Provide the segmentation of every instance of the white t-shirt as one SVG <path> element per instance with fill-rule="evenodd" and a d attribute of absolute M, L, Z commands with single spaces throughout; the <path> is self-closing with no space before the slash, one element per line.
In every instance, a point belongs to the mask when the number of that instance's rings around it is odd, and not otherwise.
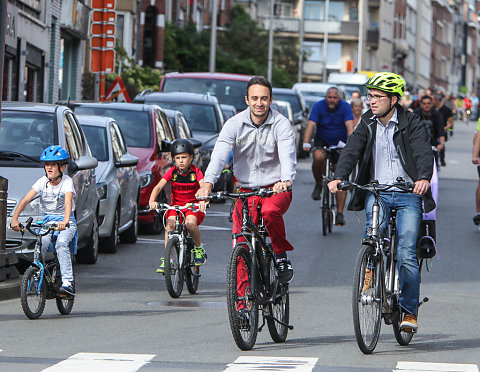
<path fill-rule="evenodd" d="M 65 194 L 68 192 L 72 192 L 75 196 L 75 192 L 72 179 L 68 175 L 63 175 L 59 184 L 54 186 L 50 184 L 48 178 L 44 176 L 37 180 L 32 187 L 40 196 L 40 203 L 44 213 L 47 214 L 52 214 L 65 215 Z M 75 209 L 75 204 L 72 198 L 72 216 Z"/>

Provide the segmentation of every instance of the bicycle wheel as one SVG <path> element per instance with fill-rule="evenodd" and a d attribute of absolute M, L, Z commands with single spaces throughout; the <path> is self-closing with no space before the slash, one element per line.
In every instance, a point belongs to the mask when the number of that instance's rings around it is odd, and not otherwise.
<path fill-rule="evenodd" d="M 69 315 L 72 310 L 74 302 L 75 296 L 61 294 L 57 292 L 55 297 L 56 303 L 57 308 L 60 314 L 65 315 Z M 60 273 L 60 269 L 57 262 L 56 272 L 58 273 L 58 274 L 55 279 L 55 288 L 60 288 L 62 284 L 62 281 Z"/>
<path fill-rule="evenodd" d="M 31 319 L 38 319 L 44 311 L 46 299 L 47 284 L 45 281 L 45 276 L 41 282 L 41 272 L 39 268 L 31 266 L 25 272 L 22 279 L 20 291 L 21 302 L 22 308 L 26 316 Z"/>
<path fill-rule="evenodd" d="M 394 301 L 393 308 L 395 309 L 392 315 L 392 324 L 395 337 L 400 346 L 407 346 L 411 341 L 413 337 L 414 333 L 412 332 L 406 332 L 400 329 L 400 325 L 402 321 L 403 317 L 402 316 L 402 312 L 401 308 L 399 304 L 398 289 L 394 296 Z M 399 288 L 398 274 L 396 273 L 397 288 Z"/>
<path fill-rule="evenodd" d="M 198 287 L 199 280 L 200 274 L 200 267 L 194 265 L 192 258 L 191 249 L 193 247 L 189 244 L 187 247 L 186 261 L 189 265 L 185 270 L 185 280 L 189 294 L 196 294 Z"/>
<path fill-rule="evenodd" d="M 268 304 L 269 314 L 276 319 L 269 318 L 267 318 L 267 323 L 270 335 L 274 342 L 283 342 L 286 340 L 288 333 L 288 328 L 285 324 L 289 324 L 289 300 L 288 283 L 283 285 L 276 280 L 276 271 L 273 259 L 271 258 L 266 262 L 270 267 L 270 277 L 271 285 L 277 285 L 277 294 L 273 302 Z M 275 319 L 283 323 L 281 324 L 275 320 Z"/>
<path fill-rule="evenodd" d="M 330 208 L 329 195 L 330 193 L 327 184 L 325 183 L 323 187 L 322 196 L 322 232 L 324 236 L 326 236 L 329 229 L 330 223 Z M 330 231 L 331 233 L 331 228 Z"/>
<path fill-rule="evenodd" d="M 374 257 L 375 250 L 371 246 L 363 245 L 358 255 L 355 267 L 353 285 L 352 306 L 354 329 L 357 343 L 361 351 L 366 354 L 372 353 L 376 346 L 380 334 L 382 313 L 382 288 L 380 266 L 380 262 L 375 262 Z M 366 282 L 365 277 L 367 267 L 370 271 L 370 285 Z"/>
<path fill-rule="evenodd" d="M 227 272 L 227 305 L 230 325 L 234 341 L 241 350 L 251 350 L 255 344 L 258 330 L 258 302 L 255 294 L 251 294 L 254 289 L 250 288 L 251 279 L 253 272 L 251 257 L 248 243 L 243 242 L 235 245 L 229 260 Z"/>
<path fill-rule="evenodd" d="M 180 245 L 177 237 L 173 237 L 168 240 L 166 248 L 165 257 L 165 279 L 166 285 L 168 292 L 172 298 L 177 298 L 181 295 L 183 287 L 185 271 L 183 267 L 180 267 L 179 261 L 180 249 Z"/>

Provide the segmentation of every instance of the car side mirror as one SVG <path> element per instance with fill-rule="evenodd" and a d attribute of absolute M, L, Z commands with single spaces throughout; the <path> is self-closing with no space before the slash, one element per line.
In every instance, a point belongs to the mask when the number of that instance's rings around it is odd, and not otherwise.
<path fill-rule="evenodd" d="M 194 138 L 190 138 L 189 140 L 192 144 L 194 148 L 194 149 L 198 148 L 202 146 L 202 142 Z"/>
<path fill-rule="evenodd" d="M 78 171 L 80 170 L 93 169 L 97 167 L 98 165 L 98 160 L 95 158 L 91 156 L 81 156 L 75 161 L 71 160 L 71 161 L 68 166 L 68 170 L 69 174 L 73 174 Z"/>
<path fill-rule="evenodd" d="M 136 157 L 132 155 L 128 154 L 123 154 L 125 155 L 122 155 L 117 163 L 115 163 L 115 166 L 118 167 L 125 167 L 134 166 L 138 164 L 139 159 Z"/>
<path fill-rule="evenodd" d="M 169 152 L 170 150 L 171 142 L 164 140 L 162 140 L 161 143 L 160 152 Z"/>

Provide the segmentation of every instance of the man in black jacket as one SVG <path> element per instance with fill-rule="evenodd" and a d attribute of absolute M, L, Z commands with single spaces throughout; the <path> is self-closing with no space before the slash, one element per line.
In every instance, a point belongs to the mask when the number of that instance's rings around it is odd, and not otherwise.
<path fill-rule="evenodd" d="M 388 223 L 391 208 L 397 209 L 397 232 L 398 236 L 397 253 L 400 288 L 400 305 L 405 315 L 401 324 L 401 329 L 411 329 L 415 331 L 418 327 L 417 318 L 420 281 L 418 264 L 416 258 L 416 242 L 422 215 L 422 202 L 426 212 L 433 210 L 435 205 L 430 189 L 430 181 L 433 171 L 433 154 L 428 133 L 418 116 L 404 109 L 398 104 L 403 92 L 405 81 L 398 75 L 386 71 L 372 76 L 365 85 L 370 91 L 369 97 L 371 108 L 362 117 L 358 126 L 349 138 L 337 164 L 334 180 L 329 183 L 329 190 L 334 193 L 338 191 L 337 185 L 342 181 L 347 179 L 358 161 L 359 167 L 356 183 L 366 184 L 375 179 L 381 184 L 392 184 L 400 177 L 415 184 L 413 193 L 388 192 L 381 195 L 382 200 L 381 215 L 383 233 Z M 350 201 L 348 210 L 359 210 L 366 209 L 367 227 L 371 227 L 373 195 L 357 190 Z M 367 268 L 365 276 L 365 286 L 369 286 L 373 281 L 373 271 Z"/>

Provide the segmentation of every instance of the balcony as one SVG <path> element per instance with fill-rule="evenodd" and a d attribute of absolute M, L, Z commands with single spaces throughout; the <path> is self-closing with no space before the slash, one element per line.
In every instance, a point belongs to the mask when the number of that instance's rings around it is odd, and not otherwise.
<path fill-rule="evenodd" d="M 327 25 L 327 29 L 329 34 L 335 34 L 347 36 L 358 36 L 358 31 L 359 25 L 358 21 L 328 21 Z M 305 33 L 318 33 L 323 34 L 325 31 L 325 22 L 316 20 L 305 20 Z"/>
<path fill-rule="evenodd" d="M 366 40 L 366 45 L 373 48 L 378 48 L 379 33 L 378 29 L 369 29 L 368 31 L 367 29 Z"/>
<path fill-rule="evenodd" d="M 303 64 L 303 74 L 310 75 L 322 75 L 323 71 L 323 63 L 321 62 L 313 62 L 305 61 Z"/>
<path fill-rule="evenodd" d="M 371 8 L 379 8 L 380 6 L 380 0 L 368 0 L 368 6 Z"/>
<path fill-rule="evenodd" d="M 90 8 L 78 1 L 70 0 L 64 0 L 62 4 L 60 21 L 61 27 L 78 37 L 85 40 L 88 36 L 89 26 L 89 20 Z"/>
<path fill-rule="evenodd" d="M 279 32 L 298 33 L 300 32 L 300 20 L 297 18 L 292 18 L 283 17 L 279 18 L 274 18 L 273 27 L 275 32 Z M 270 17 L 258 17 L 259 24 L 262 25 L 264 30 L 269 30 L 270 26 Z"/>

